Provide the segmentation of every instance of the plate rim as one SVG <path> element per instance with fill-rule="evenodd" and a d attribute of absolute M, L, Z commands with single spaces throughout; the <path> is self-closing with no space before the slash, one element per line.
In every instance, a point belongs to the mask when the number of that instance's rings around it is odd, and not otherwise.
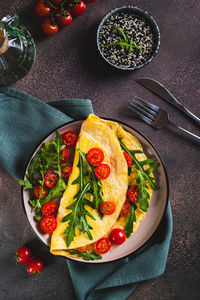
<path fill-rule="evenodd" d="M 135 131 L 145 139 L 151 146 L 157 154 L 162 164 L 163 169 L 164 171 L 166 182 L 166 192 L 167 190 L 166 197 L 166 201 L 164 210 L 158 225 L 154 230 L 147 240 L 140 246 L 135 250 L 132 252 L 119 258 L 108 261 L 102 262 L 98 261 L 96 264 L 106 264 L 121 260 L 126 258 L 130 255 L 135 254 L 150 241 L 156 233 L 162 224 L 162 222 L 166 212 L 169 200 L 169 181 L 167 171 L 162 157 L 160 153 L 157 149 L 147 137 L 138 130 L 129 125 L 122 121 L 121 121 L 111 118 L 102 117 L 100 116 L 99 118 L 110 121 L 116 122 L 130 128 Z M 82 119 L 78 120 L 73 120 L 63 124 L 63 125 L 59 126 L 52 130 L 46 135 L 40 141 L 30 154 L 28 158 L 28 161 L 23 172 L 23 178 L 25 178 L 27 168 L 30 162 L 30 161 L 38 147 L 42 144 L 45 139 L 56 131 L 62 128 L 62 127 L 78 122 L 83 121 L 86 119 Z M 25 207 L 24 202 L 24 197 L 23 192 L 24 188 L 25 187 L 21 186 L 21 198 L 23 210 L 27 221 L 32 231 L 37 238 L 44 245 L 49 249 L 51 248 L 37 235 L 37 234 L 34 230 L 29 221 Z M 71 261 L 86 264 L 94 264 L 96 263 L 93 261 L 86 261 L 82 259 L 80 261 L 78 260 L 74 260 L 73 258 L 69 257 L 64 257 L 61 255 L 57 255 Z"/>

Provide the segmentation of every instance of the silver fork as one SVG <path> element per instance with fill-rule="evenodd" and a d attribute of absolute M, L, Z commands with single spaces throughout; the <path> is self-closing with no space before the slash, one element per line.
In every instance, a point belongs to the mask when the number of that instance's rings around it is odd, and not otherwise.
<path fill-rule="evenodd" d="M 132 102 L 130 102 L 128 106 L 131 111 L 138 117 L 148 124 L 154 128 L 159 129 L 170 126 L 171 127 L 176 129 L 182 132 L 185 136 L 189 136 L 193 138 L 196 141 L 200 143 L 200 137 L 192 133 L 181 127 L 176 125 L 169 120 L 168 113 L 164 110 L 161 109 L 157 106 L 139 98 L 139 97 L 135 96 L 136 100 L 132 100 Z"/>

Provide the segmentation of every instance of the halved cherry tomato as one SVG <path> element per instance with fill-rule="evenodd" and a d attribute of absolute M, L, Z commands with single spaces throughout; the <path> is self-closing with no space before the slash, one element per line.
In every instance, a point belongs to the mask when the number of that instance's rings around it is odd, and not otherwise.
<path fill-rule="evenodd" d="M 112 243 L 118 245 L 120 245 L 125 242 L 126 238 L 126 234 L 124 230 L 120 228 L 116 228 L 112 230 L 110 234 L 109 238 L 111 242 Z"/>
<path fill-rule="evenodd" d="M 110 250 L 111 246 L 111 242 L 110 242 L 109 238 L 104 237 L 100 239 L 96 242 L 96 245 L 95 243 L 97 253 L 101 254 L 105 254 L 106 253 Z"/>
<path fill-rule="evenodd" d="M 96 177 L 102 180 L 103 180 L 109 177 L 110 173 L 110 166 L 106 164 L 103 163 L 99 165 L 95 168 L 95 173 Z"/>
<path fill-rule="evenodd" d="M 38 185 L 34 187 L 34 193 L 36 197 L 36 198 L 40 199 L 38 198 L 42 199 L 46 198 L 47 194 L 48 196 L 48 191 L 47 187 L 43 186 L 43 188 L 42 192 L 41 192 L 42 186 L 39 184 Z M 41 194 L 40 196 L 40 191 L 41 193 Z"/>
<path fill-rule="evenodd" d="M 78 251 L 81 252 L 85 252 L 89 250 L 90 249 L 90 245 L 88 245 L 81 247 L 77 248 Z"/>
<path fill-rule="evenodd" d="M 44 182 L 46 186 L 50 188 L 54 188 L 56 185 L 59 178 L 59 175 L 55 173 L 51 170 L 49 170 L 46 174 L 44 178 Z"/>
<path fill-rule="evenodd" d="M 96 166 L 102 163 L 104 159 L 104 154 L 102 150 L 98 148 L 91 148 L 87 153 L 87 159 L 89 162 L 91 164 L 95 166 Z"/>
<path fill-rule="evenodd" d="M 69 4 L 71 8 L 72 15 L 76 16 L 80 16 L 81 15 L 85 12 L 86 8 L 86 4 L 82 1 L 79 1 L 75 0 L 73 1 Z"/>
<path fill-rule="evenodd" d="M 51 20 L 50 18 L 46 18 L 43 22 L 42 25 L 42 29 L 44 33 L 48 36 L 50 36 L 55 35 L 58 31 L 58 25 L 56 24 L 52 24 Z"/>
<path fill-rule="evenodd" d="M 76 144 L 78 137 L 77 133 L 73 131 L 66 131 L 62 136 L 64 146 L 65 144 L 66 146 L 67 147 L 74 147 Z"/>
<path fill-rule="evenodd" d="M 124 152 L 123 153 L 125 158 L 127 162 L 128 168 L 132 165 L 132 158 L 131 157 L 128 153 Z"/>
<path fill-rule="evenodd" d="M 72 165 L 68 164 L 70 165 L 64 166 L 61 168 L 61 174 L 63 178 L 65 178 L 69 177 L 72 171 Z"/>
<path fill-rule="evenodd" d="M 25 264 L 30 261 L 31 256 L 31 252 L 29 248 L 24 246 L 20 248 L 16 251 L 16 258 L 17 262 L 21 264 Z"/>
<path fill-rule="evenodd" d="M 107 202 L 103 202 L 100 207 L 101 214 L 102 213 L 105 215 L 110 215 L 114 213 L 115 211 L 115 206 L 113 202 L 105 201 Z"/>
<path fill-rule="evenodd" d="M 65 147 L 64 149 L 60 151 L 60 156 L 62 156 L 62 159 L 60 161 L 61 163 L 65 163 L 68 159 L 69 157 L 69 153 L 67 149 Z"/>
<path fill-rule="evenodd" d="M 127 216 L 129 214 L 130 210 L 130 203 L 126 200 L 123 205 L 120 213 L 120 217 Z"/>
<path fill-rule="evenodd" d="M 37 2 L 34 9 L 35 13 L 38 17 L 44 18 L 50 16 L 52 10 L 51 7 L 45 4 L 45 0 L 41 0 L 37 1 Z"/>
<path fill-rule="evenodd" d="M 47 216 L 43 218 L 40 223 L 41 229 L 46 233 L 52 233 L 54 230 L 55 232 L 55 230 L 57 226 L 57 221 L 55 217 L 53 216 Z"/>
<path fill-rule="evenodd" d="M 58 208 L 58 207 L 57 203 L 56 203 L 52 201 L 51 201 L 47 203 L 43 206 L 42 211 L 43 215 L 46 216 L 50 216 L 54 215 L 53 216 L 57 214 Z"/>
<path fill-rule="evenodd" d="M 128 197 L 131 202 L 136 203 L 137 203 L 138 188 L 138 185 L 133 185 L 135 186 L 131 186 L 128 191 Z"/>
<path fill-rule="evenodd" d="M 27 271 L 30 275 L 34 275 L 35 276 L 39 274 L 43 271 L 44 266 L 43 262 L 39 259 L 32 259 L 27 265 Z"/>
<path fill-rule="evenodd" d="M 70 25 L 72 21 L 72 17 L 70 13 L 69 12 L 69 11 L 63 9 L 62 11 L 60 10 L 55 13 L 56 21 L 57 21 L 59 26 L 62 27 L 66 27 Z"/>

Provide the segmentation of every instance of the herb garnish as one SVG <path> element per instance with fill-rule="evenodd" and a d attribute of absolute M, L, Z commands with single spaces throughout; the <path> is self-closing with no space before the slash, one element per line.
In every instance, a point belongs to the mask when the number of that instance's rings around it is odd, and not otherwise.
<path fill-rule="evenodd" d="M 72 249 L 65 250 L 71 254 L 76 254 L 80 257 L 87 261 L 91 260 L 95 260 L 102 259 L 102 256 L 94 252 L 91 252 L 88 250 L 84 252 L 80 252 L 77 250 L 73 249 Z"/>
<path fill-rule="evenodd" d="M 135 204 L 131 202 L 130 205 L 130 210 L 127 218 L 127 222 L 125 228 L 125 230 L 127 238 L 130 237 L 131 233 L 132 235 L 133 229 L 133 223 L 136 222 L 136 218 L 135 211 L 137 208 L 136 204 Z"/>
<path fill-rule="evenodd" d="M 80 170 L 78 178 L 73 181 L 72 184 L 79 184 L 79 190 L 77 194 L 73 197 L 74 203 L 66 208 L 72 211 L 62 219 L 62 223 L 63 222 L 69 221 L 67 227 L 64 232 L 66 235 L 66 241 L 67 247 L 69 247 L 74 238 L 75 234 L 75 228 L 77 227 L 81 232 L 86 233 L 90 240 L 94 239 L 90 231 L 92 228 L 88 223 L 86 217 L 87 216 L 94 220 L 96 219 L 86 210 L 85 205 L 89 205 L 90 207 L 99 209 L 100 204 L 104 201 L 102 197 L 103 193 L 101 184 L 98 179 L 94 176 L 93 168 L 87 160 L 85 153 L 78 149 L 79 155 L 78 169 Z M 87 199 L 85 195 L 87 193 L 93 194 L 94 202 Z"/>
<path fill-rule="evenodd" d="M 118 46 L 118 45 L 122 48 L 124 48 L 125 47 L 128 52 L 131 53 L 133 49 L 134 48 L 138 50 L 139 52 L 141 49 L 141 47 L 139 45 L 133 44 L 133 38 L 129 39 L 128 38 L 124 31 L 125 30 L 123 30 L 119 28 L 117 27 L 119 26 L 114 25 L 114 30 L 119 32 L 119 33 L 123 38 L 124 39 L 118 42 L 113 43 L 105 45 L 102 46 L 105 47 Z"/>

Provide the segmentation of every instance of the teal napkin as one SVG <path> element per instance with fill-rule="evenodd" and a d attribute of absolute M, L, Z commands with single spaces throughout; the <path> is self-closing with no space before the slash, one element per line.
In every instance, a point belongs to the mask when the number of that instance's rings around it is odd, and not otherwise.
<path fill-rule="evenodd" d="M 89 113 L 93 112 L 91 101 L 82 99 L 60 100 L 50 101 L 45 103 L 31 96 L 11 88 L 0 88 L 0 125 L 1 129 L 0 136 L 0 162 L 14 178 L 19 179 L 23 177 L 24 171 L 30 155 L 39 142 L 54 129 L 72 120 L 85 119 Z M 170 203 L 168 205 L 166 213 L 157 231 L 148 242 L 138 251 L 123 259 L 114 262 L 103 264 L 87 264 L 75 262 L 67 260 L 67 263 L 77 297 L 79 300 L 91 299 L 100 300 L 121 300 L 126 299 L 131 292 L 135 289 L 138 282 L 154 278 L 161 275 L 165 270 L 172 230 L 172 217 Z"/>

